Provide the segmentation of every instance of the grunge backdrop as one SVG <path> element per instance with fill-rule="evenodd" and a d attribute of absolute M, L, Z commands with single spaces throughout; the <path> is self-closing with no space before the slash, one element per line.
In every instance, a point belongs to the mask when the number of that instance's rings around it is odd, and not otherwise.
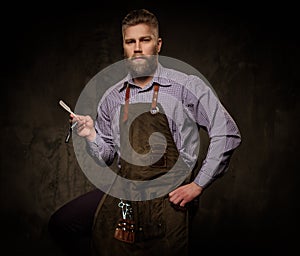
<path fill-rule="evenodd" d="M 203 253 L 225 251 L 235 255 L 242 255 L 260 252 L 271 254 L 278 252 L 288 255 L 291 250 L 296 247 L 292 241 L 297 236 L 299 227 L 299 206 L 296 195 L 299 178 L 299 151 L 298 147 L 299 111 L 299 43 L 294 7 L 283 4 L 279 6 L 257 7 L 255 3 L 239 5 L 202 5 L 198 7 L 185 1 L 183 7 L 173 4 L 167 8 L 154 1 L 132 1 L 128 4 L 115 4 L 106 5 L 87 3 L 65 5 L 48 1 L 31 8 L 29 4 L 2 6 L 1 27 L 1 84 L 2 88 L 1 141 L 1 248 L 7 250 L 9 255 L 60 255 L 59 249 L 52 243 L 47 232 L 47 222 L 51 213 L 67 201 L 94 188 L 79 167 L 71 143 L 65 145 L 64 141 L 68 126 L 68 115 L 57 103 L 62 98 L 72 106 L 76 104 L 77 99 L 87 82 L 100 70 L 122 59 L 120 22 L 122 17 L 132 8 L 146 7 L 156 13 L 160 21 L 163 46 L 161 54 L 181 60 L 196 68 L 209 80 L 223 103 L 235 119 L 241 131 L 243 140 L 233 157 L 228 173 L 221 179 L 217 181 L 203 194 L 192 230 L 192 248 L 197 248 Z M 203 145 L 200 157 L 204 157 L 207 140 L 203 132 Z"/>

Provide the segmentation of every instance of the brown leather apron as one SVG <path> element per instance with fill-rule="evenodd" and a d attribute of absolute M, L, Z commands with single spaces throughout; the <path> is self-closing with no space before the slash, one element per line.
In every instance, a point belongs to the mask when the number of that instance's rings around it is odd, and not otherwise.
<path fill-rule="evenodd" d="M 92 245 L 93 255 L 101 256 L 134 255 L 140 256 L 171 255 L 184 256 L 188 254 L 188 210 L 177 209 L 172 206 L 168 199 L 168 195 L 144 201 L 130 201 L 134 223 L 135 239 L 133 243 L 128 243 L 114 239 L 114 234 L 121 215 L 121 209 L 117 206 L 121 199 L 106 194 L 99 204 L 95 217 L 93 232 Z M 154 91 L 152 103 L 139 103 L 129 104 L 129 95 L 130 91 L 128 86 L 126 96 L 125 105 L 121 105 L 120 120 L 121 169 L 118 174 L 121 176 L 131 180 L 149 180 L 157 178 L 169 171 L 180 157 L 169 128 L 168 121 L 160 105 L 156 105 L 158 93 L 158 87 L 154 86 Z M 150 161 L 151 165 L 141 165 L 133 164 L 135 155 L 132 156 L 128 153 L 131 146 L 139 155 L 144 155 L 148 154 L 149 157 L 144 161 Z M 159 107 L 159 112 L 154 114 L 150 113 L 150 109 L 155 110 Z M 165 143 L 161 143 L 161 133 L 165 138 Z M 189 182 L 191 177 L 187 177 L 184 182 Z M 158 160 L 155 162 L 150 160 L 153 158 Z M 126 154 L 126 160 L 121 156 Z M 157 153 L 161 158 L 155 158 Z"/>

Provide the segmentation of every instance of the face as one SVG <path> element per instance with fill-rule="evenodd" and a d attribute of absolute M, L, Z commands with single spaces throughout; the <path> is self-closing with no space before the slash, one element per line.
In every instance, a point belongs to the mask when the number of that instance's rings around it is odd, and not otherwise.
<path fill-rule="evenodd" d="M 161 48 L 162 40 L 157 35 L 157 31 L 150 26 L 145 24 L 139 24 L 134 26 L 131 26 L 124 30 L 123 37 L 123 42 L 124 56 L 127 60 L 127 66 L 129 70 L 133 77 L 152 76 L 157 66 L 157 57 L 159 52 Z"/>

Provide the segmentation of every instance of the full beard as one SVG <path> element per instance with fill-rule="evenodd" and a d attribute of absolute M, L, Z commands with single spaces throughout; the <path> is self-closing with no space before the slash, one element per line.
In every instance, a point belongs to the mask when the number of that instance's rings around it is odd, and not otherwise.
<path fill-rule="evenodd" d="M 134 58 L 128 58 L 126 61 L 126 66 L 128 70 L 129 73 L 131 74 L 132 78 L 146 77 L 151 76 L 154 74 L 158 64 L 158 55 L 151 55 L 149 56 L 139 56 L 137 57 L 144 59 L 141 61 L 135 61 Z"/>

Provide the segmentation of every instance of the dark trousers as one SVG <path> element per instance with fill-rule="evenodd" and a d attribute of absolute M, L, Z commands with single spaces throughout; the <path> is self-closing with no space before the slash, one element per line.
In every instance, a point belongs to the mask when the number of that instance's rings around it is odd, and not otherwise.
<path fill-rule="evenodd" d="M 61 248 L 66 255 L 79 256 L 85 256 L 90 255 L 90 240 L 92 232 L 92 228 L 94 217 L 95 212 L 100 201 L 104 193 L 100 189 L 96 189 L 87 193 L 76 198 L 64 205 L 51 215 L 48 225 L 48 229 L 50 234 L 53 239 Z"/>

